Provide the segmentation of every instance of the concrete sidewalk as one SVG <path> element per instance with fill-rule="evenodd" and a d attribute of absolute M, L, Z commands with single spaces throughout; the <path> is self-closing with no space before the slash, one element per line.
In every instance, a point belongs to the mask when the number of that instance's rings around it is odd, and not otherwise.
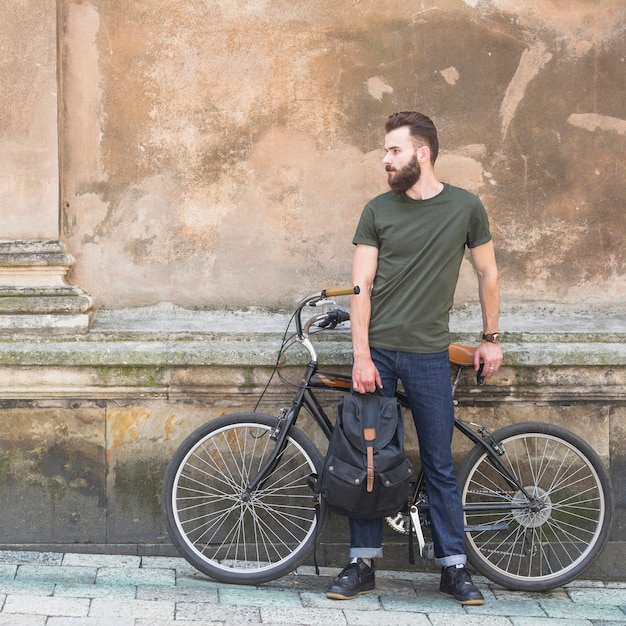
<path fill-rule="evenodd" d="M 214 624 L 237 625 L 245 624 L 385 626 L 542 626 L 611 626 L 626 625 L 626 582 L 579 581 L 548 593 L 528 593 L 507 591 L 479 577 L 473 577 L 487 598 L 484 606 L 463 607 L 438 593 L 438 574 L 377 571 L 377 592 L 346 602 L 328 600 L 323 592 L 337 571 L 323 568 L 318 578 L 309 566 L 274 582 L 256 587 L 226 585 L 209 580 L 179 558 L 67 553 L 0 551 L 0 626 L 150 626 Z"/>

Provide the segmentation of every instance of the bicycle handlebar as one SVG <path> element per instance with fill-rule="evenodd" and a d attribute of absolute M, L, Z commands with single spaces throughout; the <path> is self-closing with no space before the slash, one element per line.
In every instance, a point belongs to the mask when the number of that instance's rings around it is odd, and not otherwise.
<path fill-rule="evenodd" d="M 353 295 L 358 295 L 360 292 L 360 286 L 356 285 L 348 288 L 336 288 L 326 289 L 322 291 L 322 296 L 325 298 L 329 298 L 342 296 Z"/>
<path fill-rule="evenodd" d="M 295 316 L 296 330 L 298 336 L 301 341 L 307 338 L 310 325 L 315 322 L 321 320 L 324 316 L 315 316 L 309 320 L 303 329 L 301 317 L 302 309 L 306 306 L 316 306 L 321 302 L 329 298 L 341 296 L 356 295 L 360 293 L 360 287 L 356 285 L 351 287 L 342 287 L 325 289 L 317 293 L 303 299 L 299 304 L 294 315 Z M 308 350 L 312 350 L 312 346 L 307 346 Z"/>

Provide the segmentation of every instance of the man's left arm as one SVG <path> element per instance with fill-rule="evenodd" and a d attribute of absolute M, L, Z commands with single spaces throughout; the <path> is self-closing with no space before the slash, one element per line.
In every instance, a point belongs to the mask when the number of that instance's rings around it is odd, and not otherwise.
<path fill-rule="evenodd" d="M 483 334 L 491 334 L 499 332 L 498 324 L 499 316 L 499 298 L 498 273 L 493 242 L 491 241 L 470 250 L 472 263 L 478 278 L 478 288 L 483 320 Z M 502 363 L 502 352 L 500 344 L 482 340 L 475 352 L 474 361 L 475 368 L 478 369 L 481 361 L 484 363 L 483 374 L 485 378 L 489 378 L 497 372 Z"/>

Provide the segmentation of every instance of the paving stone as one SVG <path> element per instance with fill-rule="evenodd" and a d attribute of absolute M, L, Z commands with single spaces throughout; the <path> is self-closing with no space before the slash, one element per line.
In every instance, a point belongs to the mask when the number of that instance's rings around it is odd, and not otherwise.
<path fill-rule="evenodd" d="M 368 612 L 350 610 L 343 610 L 348 626 L 431 626 L 432 623 L 426 615 L 413 612 L 388 611 Z"/>
<path fill-rule="evenodd" d="M 226 622 L 220 621 L 210 621 L 204 620 L 200 622 L 197 620 L 181 620 L 177 619 L 167 620 L 158 619 L 160 620 L 144 619 L 136 619 L 134 622 L 134 626 L 200 626 L 200 624 L 209 624 L 212 626 L 224 626 Z M 235 622 L 232 626 L 241 626 L 241 622 Z"/>
<path fill-rule="evenodd" d="M 141 557 L 130 555 L 91 554 L 75 553 L 69 553 L 64 555 L 62 562 L 62 566 L 86 566 L 99 568 L 102 567 L 140 567 L 141 563 Z"/>
<path fill-rule="evenodd" d="M 590 580 L 576 579 L 563 586 L 564 589 L 587 588 L 601 588 L 605 587 L 604 581 L 598 580 Z"/>
<path fill-rule="evenodd" d="M 56 582 L 69 581 L 86 584 L 89 583 L 94 583 L 96 579 L 97 569 L 93 567 L 64 567 L 60 565 L 34 565 L 27 564 L 19 566 L 16 576 L 16 581 L 48 581 L 52 580 Z"/>
<path fill-rule="evenodd" d="M 396 597 L 382 596 L 380 597 L 382 605 L 385 611 L 413 612 L 429 614 L 444 613 L 457 616 L 466 614 L 463 607 L 451 599 L 439 594 L 435 595 L 433 594 L 427 595 L 420 595 L 415 599 L 406 598 L 400 596 Z"/>
<path fill-rule="evenodd" d="M 24 615 L 15 615 L 4 613 L 0 613 L 0 626 L 47 626 L 50 622 L 48 616 Z"/>
<path fill-rule="evenodd" d="M 302 624 L 309 626 L 346 626 L 348 622 L 342 610 L 295 608 L 297 609 L 282 607 L 261 607 L 260 611 L 263 625 L 267 622 L 284 625 Z"/>
<path fill-rule="evenodd" d="M 50 596 L 54 595 L 55 585 L 54 581 L 36 579 L 34 580 L 19 580 L 7 581 L 0 580 L 0 594 L 24 595 L 45 596 Z"/>
<path fill-rule="evenodd" d="M 288 589 L 298 591 L 304 591 L 314 593 L 324 594 L 326 590 L 333 580 L 333 578 L 304 574 L 295 575 L 291 574 L 274 581 L 271 581 L 260 586 L 262 589 L 271 588 Z"/>
<path fill-rule="evenodd" d="M 0 564 L 0 581 L 7 579 L 9 580 L 13 580 L 17 572 L 18 564 Z"/>
<path fill-rule="evenodd" d="M 467 615 L 460 620 L 458 617 L 450 614 L 437 614 L 428 616 L 433 626 L 450 626 L 458 622 L 461 622 L 462 626 L 512 626 L 512 622 L 509 618 L 502 616 L 479 616 Z"/>
<path fill-rule="evenodd" d="M 136 621 L 134 617 L 125 617 L 115 618 L 107 617 L 103 618 L 89 617 L 72 618 L 64 617 L 59 617 L 55 618 L 49 618 L 45 626 L 136 626 Z"/>
<path fill-rule="evenodd" d="M 219 594 L 219 598 L 220 604 L 227 605 L 238 605 L 266 607 L 267 606 L 281 606 L 291 608 L 301 608 L 302 604 L 299 596 L 296 592 L 271 589 L 245 588 L 232 588 L 220 589 Z"/>
<path fill-rule="evenodd" d="M 474 614 L 508 616 L 523 616 L 546 617 L 546 614 L 538 602 L 515 600 L 500 600 L 496 602 L 485 602 L 485 604 L 480 606 L 466 607 Z"/>
<path fill-rule="evenodd" d="M 416 599 L 418 596 L 415 583 L 412 581 L 404 579 L 388 579 L 379 576 L 376 581 L 376 591 L 380 593 L 389 594 L 396 596 L 403 596 Z M 432 592 L 433 587 L 429 587 Z"/>
<path fill-rule="evenodd" d="M 546 600 L 558 600 L 568 602 L 570 598 L 567 591 L 563 588 L 554 589 L 549 591 L 544 592 L 514 591 L 494 586 L 490 588 L 494 597 L 499 600 L 507 599 L 514 600 L 522 600 L 526 599 L 538 602 Z"/>
<path fill-rule="evenodd" d="M 555 601 L 547 601 L 539 603 L 545 611 L 548 617 L 577 619 L 600 620 L 623 620 L 626 616 L 617 606 L 612 606 L 596 604 L 590 604 L 574 602 L 567 603 Z"/>
<path fill-rule="evenodd" d="M 8 550 L 4 551 L 0 551 L 0 563 L 21 564 L 61 565 L 64 555 L 63 553 L 27 551 L 15 551 Z"/>
<path fill-rule="evenodd" d="M 125 618 L 132 617 L 136 618 L 173 619 L 175 615 L 175 603 L 171 601 L 147 601 L 131 599 L 96 598 L 91 601 L 91 606 L 89 612 L 89 617 L 108 618 Z"/>
<path fill-rule="evenodd" d="M 214 605 L 209 603 L 185 602 L 180 602 L 176 604 L 176 620 L 184 620 L 197 621 L 209 619 L 216 622 L 227 622 L 235 624 L 248 623 L 261 623 L 260 611 L 258 607 L 252 606 L 240 606 L 232 605 L 228 606 Z"/>
<path fill-rule="evenodd" d="M 307 593 L 301 592 L 300 597 L 303 608 L 326 608 L 336 610 L 343 610 L 347 609 L 359 611 L 380 611 L 382 608 L 378 593 L 372 593 L 363 595 L 348 601 L 335 600 L 328 598 L 323 594 L 317 593 Z"/>
<path fill-rule="evenodd" d="M 514 626 L 594 626 L 591 621 L 584 619 L 559 619 L 544 617 L 545 618 L 531 617 L 512 617 L 511 620 Z M 612 622 L 613 626 L 619 626 L 619 624 Z"/>
<path fill-rule="evenodd" d="M 135 568 L 113 567 L 98 568 L 96 581 L 98 584 L 119 585 L 137 585 L 141 584 L 156 585 L 166 585 L 170 586 L 176 584 L 176 578 L 174 570 L 168 569 L 147 569 Z"/>
<path fill-rule="evenodd" d="M 217 587 L 213 588 L 189 587 L 182 587 L 177 585 L 172 587 L 162 586 L 140 586 L 137 588 L 136 597 L 141 600 L 172 600 L 176 602 L 187 601 L 193 601 L 207 603 L 218 603 L 219 600 Z"/>
<path fill-rule="evenodd" d="M 176 584 L 183 586 L 215 587 L 216 588 L 228 587 L 229 585 L 215 581 L 196 571 L 192 572 L 182 569 L 184 570 L 175 570 L 176 578 Z M 241 585 L 232 585 L 240 589 Z"/>
<path fill-rule="evenodd" d="M 614 605 L 622 605 L 626 606 L 626 589 L 582 589 L 570 590 L 568 594 L 573 602 L 588 603 L 598 603 Z"/>
<path fill-rule="evenodd" d="M 109 585 L 87 584 L 60 583 L 55 586 L 54 597 L 74 597 L 87 598 L 110 597 L 115 597 L 136 598 L 136 587 L 132 585 L 117 585 L 113 586 Z"/>
<path fill-rule="evenodd" d="M 141 566 L 144 568 L 161 568 L 178 570 L 183 571 L 187 571 L 191 573 L 200 573 L 193 566 L 184 559 L 180 557 L 147 556 L 142 556 L 141 559 Z"/>
<path fill-rule="evenodd" d="M 72 617 L 73 616 L 87 616 L 90 604 L 90 600 L 81 598 L 72 598 L 12 595 L 8 595 L 2 610 L 6 613 L 33 615 L 62 616 Z"/>

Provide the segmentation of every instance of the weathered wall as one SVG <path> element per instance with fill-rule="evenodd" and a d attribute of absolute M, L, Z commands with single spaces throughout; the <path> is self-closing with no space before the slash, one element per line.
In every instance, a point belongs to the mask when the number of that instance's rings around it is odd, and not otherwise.
<path fill-rule="evenodd" d="M 227 412 L 251 411 L 272 370 L 259 365 L 236 366 L 236 353 L 254 349 L 258 355 L 249 362 L 265 362 L 277 336 L 238 351 L 222 365 L 180 365 L 183 350 L 195 354 L 197 363 L 220 359 L 221 340 L 161 336 L 158 342 L 134 341 L 112 336 L 87 337 L 84 342 L 37 344 L 12 357 L 12 366 L 0 366 L 0 501 L 6 504 L 0 508 L 1 546 L 87 551 L 131 551 L 146 554 L 175 554 L 166 533 L 160 507 L 160 488 L 167 463 L 182 440 L 196 427 Z M 542 421 L 561 425 L 577 433 L 592 445 L 611 470 L 617 503 L 610 543 L 587 576 L 608 579 L 622 579 L 626 546 L 625 489 L 621 478 L 626 470 L 626 366 L 551 366 L 534 364 L 505 367 L 498 379 L 479 389 L 472 385 L 473 375 L 461 379 L 459 418 L 494 429 L 519 421 Z M 341 567 L 346 555 L 346 523 L 335 516 L 319 544 L 320 563 Z M 406 537 L 386 531 L 384 568 L 408 568 Z M 289 402 L 289 392 L 277 383 L 271 386 L 259 410 L 274 415 Z M 326 368 L 345 367 L 349 360 L 349 343 L 324 346 Z M 325 440 L 304 411 L 298 424 L 324 450 Z M 453 446 L 459 462 L 470 448 L 468 441 L 457 435 Z M 415 456 L 416 436 L 408 419 L 408 450 Z M 331 415 L 339 397 L 331 392 L 323 401 Z M 287 368 L 283 373 L 289 380 L 297 380 L 300 370 Z M 246 343 L 245 336 L 229 337 L 225 341 Z M 46 353 L 55 364 L 42 364 Z"/>
<path fill-rule="evenodd" d="M 19 239 L 59 239 L 59 213 L 58 209 L 59 185 L 57 102 L 57 17 L 55 0 L 4 0 L 0 14 L 0 240 Z"/>
<path fill-rule="evenodd" d="M 620 0 L 437 0 L 375 4 L 353 0 L 224 2 L 153 0 L 120 4 L 111 0 L 63 0 L 61 30 L 63 105 L 62 146 L 62 236 L 77 259 L 71 279 L 94 297 L 96 307 L 115 308 L 170 301 L 189 306 L 232 307 L 255 305 L 282 307 L 311 288 L 349 280 L 352 233 L 363 202 L 386 187 L 381 165 L 384 118 L 392 111 L 417 108 L 431 115 L 439 126 L 443 151 L 439 167 L 440 177 L 478 192 L 491 212 L 505 300 L 529 299 L 611 305 L 625 303 L 626 252 L 623 244 L 623 185 L 626 156 L 624 3 Z M 475 296 L 474 280 L 466 267 L 458 292 L 459 303 Z"/>

